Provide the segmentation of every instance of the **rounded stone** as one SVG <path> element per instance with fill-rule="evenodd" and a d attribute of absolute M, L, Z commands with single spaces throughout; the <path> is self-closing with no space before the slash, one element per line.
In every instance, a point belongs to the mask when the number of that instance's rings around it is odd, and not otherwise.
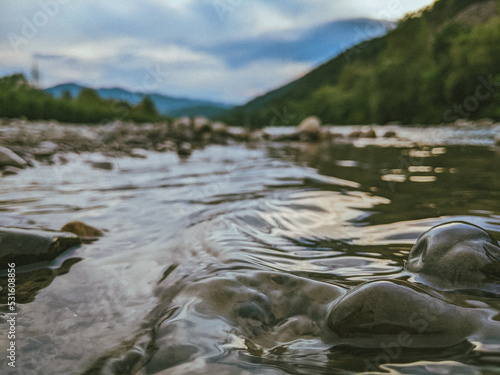
<path fill-rule="evenodd" d="M 27 166 L 27 162 L 19 156 L 9 149 L 4 147 L 0 146 L 0 168 L 6 166 L 10 166 L 18 168 L 24 168 Z"/>
<path fill-rule="evenodd" d="M 416 286 L 407 282 L 393 280 L 369 282 L 354 288 L 337 302 L 331 310 L 327 318 L 326 325 L 337 337 L 334 342 L 362 347 L 379 348 L 383 345 L 393 343 L 401 348 L 406 347 L 449 347 L 465 341 L 476 330 L 478 318 L 473 314 L 472 310 L 455 305 L 435 296 Z"/>
<path fill-rule="evenodd" d="M 310 116 L 306 118 L 299 124 L 298 129 L 297 129 L 299 133 L 318 134 L 321 132 L 321 122 L 319 118 L 315 116 Z"/>
<path fill-rule="evenodd" d="M 464 222 L 450 222 L 433 227 L 422 234 L 411 249 L 406 267 L 407 270 L 415 274 L 416 280 L 439 289 L 449 290 L 460 289 L 482 289 L 491 287 L 500 281 L 500 248 L 496 239 L 485 230 L 475 225 Z"/>
<path fill-rule="evenodd" d="M 61 229 L 61 231 L 75 234 L 81 237 L 88 238 L 99 237 L 103 236 L 103 232 L 100 230 L 91 226 L 80 221 L 73 221 L 64 225 Z"/>

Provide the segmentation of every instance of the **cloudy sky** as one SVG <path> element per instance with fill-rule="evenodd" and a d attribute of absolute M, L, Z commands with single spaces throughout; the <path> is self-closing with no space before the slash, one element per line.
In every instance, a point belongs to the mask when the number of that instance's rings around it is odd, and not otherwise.
<path fill-rule="evenodd" d="M 149 92 L 232 103 L 241 103 L 298 77 L 357 41 L 380 34 L 388 24 L 379 20 L 395 21 L 410 12 L 431 4 L 432 0 L 154 0 L 107 0 L 34 0 L 12 1 L 0 0 L 0 75 L 24 72 L 28 74 L 36 60 L 41 74 L 40 84 L 45 88 L 59 83 L 74 82 L 93 87 L 121 87 L 132 91 Z"/>

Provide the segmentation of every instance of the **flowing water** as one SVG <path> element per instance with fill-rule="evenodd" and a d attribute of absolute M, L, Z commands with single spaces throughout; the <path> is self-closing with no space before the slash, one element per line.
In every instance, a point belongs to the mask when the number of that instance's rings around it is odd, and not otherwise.
<path fill-rule="evenodd" d="M 423 231 L 439 223 L 455 220 L 474 222 L 500 239 L 500 150 L 493 145 L 494 129 L 395 129 L 405 140 L 364 140 L 326 145 L 281 143 L 246 145 L 209 146 L 183 159 L 172 153 L 145 152 L 146 158 L 111 158 L 98 154 L 66 154 L 52 165 L 41 164 L 0 180 L 0 226 L 58 229 L 71 220 L 79 220 L 106 230 L 105 237 L 72 250 L 40 270 L 19 267 L 16 273 L 30 275 L 29 281 L 18 288 L 17 369 L 11 370 L 4 355 L 0 357 L 2 374 L 317 374 L 351 373 L 367 371 L 410 374 L 452 373 L 463 374 L 500 373 L 500 340 L 473 340 L 457 347 L 396 353 L 338 347 L 324 339 L 324 321 L 332 304 L 354 286 L 369 280 L 395 279 L 412 281 L 402 266 L 413 243 Z M 480 301 L 483 308 L 498 313 L 498 300 L 488 294 Z M 6 321 L 1 321 L 0 352 L 7 353 Z M 89 161 L 112 161 L 113 170 L 94 169 Z M 347 127 L 335 131 L 349 132 Z"/>

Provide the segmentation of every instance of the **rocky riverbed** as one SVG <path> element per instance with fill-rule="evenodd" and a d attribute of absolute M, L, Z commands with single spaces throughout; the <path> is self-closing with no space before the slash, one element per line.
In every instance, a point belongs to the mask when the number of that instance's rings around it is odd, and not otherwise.
<path fill-rule="evenodd" d="M 329 127 L 312 118 L 296 127 L 263 129 L 252 132 L 210 123 L 142 124 L 72 125 L 7 121 L 0 126 L 0 143 L 4 175 L 0 180 L 0 256 L 16 260 L 16 291 L 18 320 L 16 346 L 17 369 L 12 373 L 5 358 L 0 358 L 0 370 L 6 374 L 209 374 L 313 374 L 382 371 L 429 374 L 439 372 L 480 373 L 489 371 L 498 364 L 498 299 L 494 281 L 486 286 L 480 278 L 469 278 L 474 284 L 455 284 L 456 272 L 440 263 L 437 281 L 422 255 L 436 257 L 440 246 L 422 250 L 433 238 L 449 236 L 448 231 L 416 240 L 429 228 L 451 221 L 469 221 L 500 239 L 500 151 L 496 143 L 499 126 L 465 123 L 442 127 L 364 126 Z M 479 267 L 495 257 L 496 245 L 481 231 L 478 238 L 489 243 L 486 255 L 470 253 L 476 238 L 462 237 L 461 257 L 471 255 Z M 1 306 L 0 350 L 7 352 L 7 304 Z M 1 270 L 2 302 L 6 297 L 8 268 Z M 360 306 L 375 319 L 370 323 L 353 313 Z M 391 336 L 399 326 L 405 326 L 408 337 Z M 420 314 L 411 321 L 404 320 L 411 309 Z M 378 305 L 376 294 L 391 304 Z M 446 287 L 450 282 L 468 291 Z M 396 305 L 402 297 L 410 304 Z M 420 309 L 420 302 L 433 310 Z M 356 334 L 369 334 L 369 340 Z"/>
<path fill-rule="evenodd" d="M 101 153 L 111 157 L 128 156 L 144 158 L 144 151 L 175 152 L 181 157 L 188 157 L 194 149 L 199 149 L 211 144 L 219 144 L 223 145 L 241 143 L 253 144 L 266 141 L 283 142 L 329 143 L 349 143 L 385 145 L 403 145 L 423 143 L 450 143 L 463 141 L 463 134 L 474 134 L 478 142 L 500 142 L 500 124 L 493 124 L 489 122 L 471 122 L 461 121 L 453 125 L 400 127 L 396 126 L 338 126 L 322 125 L 319 119 L 313 116 L 304 120 L 295 127 L 267 128 L 252 130 L 240 127 L 231 127 L 219 122 L 213 122 L 205 118 L 179 118 L 170 123 L 138 124 L 117 121 L 102 125 L 62 124 L 55 122 L 29 122 L 21 120 L 0 120 L 0 167 L 4 176 L 13 175 L 29 165 L 33 165 L 35 161 L 47 163 L 54 162 L 54 156 L 59 155 L 59 161 L 64 162 L 64 153 Z M 109 169 L 110 164 L 94 164 L 95 168 Z"/>

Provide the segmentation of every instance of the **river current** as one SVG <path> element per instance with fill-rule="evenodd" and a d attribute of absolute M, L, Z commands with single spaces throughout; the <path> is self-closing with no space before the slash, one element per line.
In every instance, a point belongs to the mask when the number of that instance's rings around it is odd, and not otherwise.
<path fill-rule="evenodd" d="M 494 145 L 495 129 L 469 128 L 394 128 L 400 139 L 365 139 L 327 144 L 279 143 L 212 145 L 196 151 L 188 158 L 180 158 L 174 153 L 143 152 L 143 158 L 121 157 L 113 158 L 94 153 L 56 155 L 53 165 L 42 163 L 0 180 L 0 225 L 58 230 L 68 221 L 79 220 L 105 230 L 105 236 L 67 252 L 51 263 L 21 290 L 17 324 L 17 369 L 9 369 L 4 354 L 0 358 L 2 374 L 345 374 L 371 371 L 394 374 L 425 374 L 444 373 L 465 374 L 500 373 L 500 338 L 486 342 L 472 340 L 466 345 L 442 349 L 394 352 L 336 347 L 323 339 L 324 322 L 332 304 L 357 285 L 370 280 L 412 280 L 402 266 L 415 240 L 426 230 L 439 223 L 458 220 L 479 225 L 500 240 L 500 148 Z M 499 300 L 487 295 L 481 303 L 493 311 L 500 310 Z M 0 352 L 7 352 L 6 323 L 1 319 Z M 92 161 L 112 162 L 112 170 L 93 168 Z M 353 128 L 344 126 L 333 131 L 348 133 Z M 29 268 L 18 268 L 18 274 L 33 272 Z"/>

